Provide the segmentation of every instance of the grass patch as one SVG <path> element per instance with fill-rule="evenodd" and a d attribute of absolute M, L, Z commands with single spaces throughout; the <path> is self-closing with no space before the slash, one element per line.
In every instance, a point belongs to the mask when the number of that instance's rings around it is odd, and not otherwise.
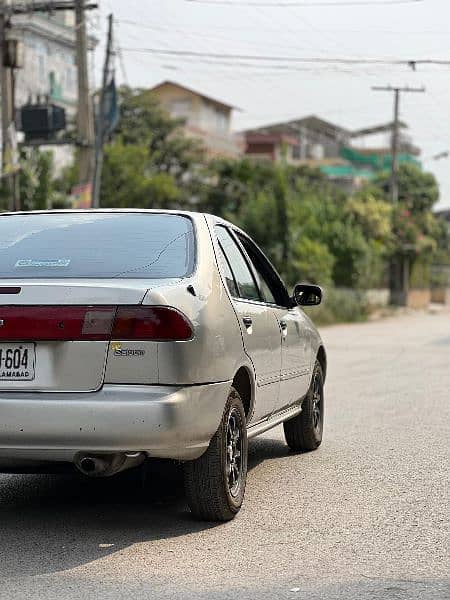
<path fill-rule="evenodd" d="M 369 303 L 366 295 L 363 291 L 341 288 L 330 288 L 325 291 L 323 300 L 320 306 L 307 308 L 305 311 L 315 324 L 323 326 L 337 323 L 358 322 L 362 322 L 367 320 L 370 314 L 372 308 Z"/>

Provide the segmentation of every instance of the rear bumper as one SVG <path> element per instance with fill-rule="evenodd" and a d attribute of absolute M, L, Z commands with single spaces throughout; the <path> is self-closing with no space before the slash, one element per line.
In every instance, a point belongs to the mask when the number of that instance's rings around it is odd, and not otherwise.
<path fill-rule="evenodd" d="M 0 469 L 9 467 L 13 464 L 24 464 L 30 461 L 73 461 L 75 455 L 81 451 L 107 452 L 112 451 L 142 451 L 153 457 L 188 460 L 197 458 L 205 451 L 221 420 L 231 382 L 182 387 L 166 386 L 105 385 L 101 391 L 90 393 L 0 393 Z"/>

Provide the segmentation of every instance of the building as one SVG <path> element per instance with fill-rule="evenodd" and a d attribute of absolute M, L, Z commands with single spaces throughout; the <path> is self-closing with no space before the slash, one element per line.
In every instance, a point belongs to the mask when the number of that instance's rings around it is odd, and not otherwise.
<path fill-rule="evenodd" d="M 300 164 L 310 160 L 315 161 L 340 157 L 340 148 L 350 143 L 351 134 L 348 130 L 313 115 L 304 118 L 278 123 L 249 130 L 244 132 L 246 143 L 246 153 L 255 156 L 266 157 L 264 152 L 265 138 L 269 139 L 274 136 L 284 136 L 290 147 L 288 154 L 288 162 L 292 164 Z M 258 143 L 253 141 L 259 136 Z M 274 161 L 278 156 L 274 154 Z"/>
<path fill-rule="evenodd" d="M 38 12 L 14 16 L 11 29 L 9 35 L 23 42 L 24 50 L 24 66 L 16 71 L 15 104 L 18 109 L 27 104 L 30 100 L 34 102 L 39 98 L 43 101 L 47 96 L 49 101 L 63 107 L 66 111 L 66 117 L 69 122 L 75 120 L 77 108 L 77 68 L 76 61 L 74 12 L 70 10 L 52 13 Z M 73 149 L 67 146 L 61 147 L 53 147 L 57 169 L 71 161 Z M 96 42 L 92 36 L 89 40 L 90 50 L 94 50 Z"/>
<path fill-rule="evenodd" d="M 235 107 L 184 86 L 170 81 L 165 81 L 150 90 L 158 99 L 162 105 L 172 117 L 184 119 L 184 123 L 182 127 L 186 135 L 200 140 L 209 158 L 222 157 L 235 158 L 241 155 L 244 149 L 242 137 L 232 132 L 232 113 Z"/>
<path fill-rule="evenodd" d="M 374 177 L 381 171 L 391 168 L 391 140 L 393 124 L 390 123 L 356 131 L 352 131 L 313 115 L 304 118 L 257 128 L 245 131 L 246 153 L 249 157 L 277 161 L 283 159 L 289 165 L 306 165 L 319 168 L 327 177 L 348 192 L 353 191 Z M 414 146 L 410 138 L 404 131 L 408 126 L 404 123 L 400 123 L 401 132 L 399 143 L 399 162 L 420 165 L 418 158 L 420 150 Z"/>
<path fill-rule="evenodd" d="M 245 133 L 245 154 L 249 157 L 255 159 L 262 159 L 277 162 L 283 160 L 288 164 L 297 164 L 296 156 L 298 141 L 296 136 L 275 132 L 249 131 Z"/>

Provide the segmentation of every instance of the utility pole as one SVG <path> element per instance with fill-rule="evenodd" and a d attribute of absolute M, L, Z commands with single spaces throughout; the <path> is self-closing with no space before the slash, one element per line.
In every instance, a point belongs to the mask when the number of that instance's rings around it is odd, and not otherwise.
<path fill-rule="evenodd" d="M 422 93 L 426 91 L 424 87 L 419 88 L 386 86 L 372 86 L 373 91 L 394 92 L 394 116 L 391 140 L 391 165 L 390 194 L 393 207 L 398 204 L 399 196 L 398 178 L 399 156 L 399 119 L 400 97 L 400 93 Z M 409 270 L 410 268 L 408 255 L 396 259 L 395 257 L 391 260 L 390 269 L 390 295 L 392 304 L 402 305 L 406 304 L 409 291 Z"/>
<path fill-rule="evenodd" d="M 2 144 L 2 175 L 4 175 L 7 163 L 6 159 L 8 150 L 8 137 L 7 132 L 10 121 L 10 99 L 11 95 L 10 90 L 10 80 L 8 71 L 5 66 L 6 34 L 6 26 L 7 20 L 5 12 L 5 1 L 1 0 L 0 5 L 0 61 L 1 107 Z"/>
<path fill-rule="evenodd" d="M 87 33 L 85 13 L 85 0 L 75 0 L 76 45 L 76 58 L 78 73 L 78 101 L 77 124 L 78 136 L 80 145 L 79 158 L 79 184 L 92 184 L 94 164 L 94 153 L 95 135 L 94 130 L 93 107 L 89 90 L 88 67 L 88 54 Z"/>
<path fill-rule="evenodd" d="M 421 93 L 425 92 L 425 88 L 412 88 L 408 86 L 404 87 L 382 86 L 373 86 L 371 90 L 376 91 L 394 92 L 394 116 L 391 140 L 392 154 L 390 191 L 392 203 L 395 206 L 398 202 L 398 171 L 399 137 L 399 117 L 400 95 L 402 93 L 412 92 Z"/>
<path fill-rule="evenodd" d="M 103 167 L 105 134 L 105 112 L 106 108 L 105 103 L 108 83 L 108 79 L 110 72 L 110 63 L 113 52 L 113 14 L 108 15 L 108 31 L 106 52 L 103 70 L 103 74 L 101 94 L 100 98 L 96 138 L 94 182 L 93 189 L 93 208 L 98 208 L 100 205 L 100 195 L 102 171 Z"/>
<path fill-rule="evenodd" d="M 14 73 L 13 66 L 8 63 L 7 50 L 8 44 L 7 31 L 10 27 L 10 20 L 7 12 L 9 8 L 9 3 L 5 0 L 0 1 L 0 63 L 1 97 L 1 119 L 2 141 L 2 175 L 5 179 L 9 193 L 9 211 L 20 210 L 19 183 L 19 174 L 12 171 L 13 155 L 16 150 L 13 143 L 13 131 L 15 114 L 14 101 Z"/>

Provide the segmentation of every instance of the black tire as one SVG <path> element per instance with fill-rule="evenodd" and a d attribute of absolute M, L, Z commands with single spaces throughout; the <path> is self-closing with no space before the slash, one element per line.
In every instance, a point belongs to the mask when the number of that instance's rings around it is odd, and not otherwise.
<path fill-rule="evenodd" d="M 284 432 L 286 441 L 289 447 L 294 451 L 312 451 L 318 448 L 322 442 L 324 418 L 324 409 L 323 372 L 320 363 L 316 361 L 309 390 L 302 404 L 302 412 L 295 417 L 289 420 L 284 423 Z"/>
<path fill-rule="evenodd" d="M 217 431 L 213 437 L 206 452 L 200 458 L 185 463 L 184 468 L 185 489 L 188 504 L 193 515 L 199 520 L 216 521 L 228 521 L 234 518 L 239 511 L 243 502 L 247 475 L 248 445 L 245 414 L 241 398 L 235 389 L 231 388 L 221 422 Z M 234 479 L 237 483 L 232 486 Z M 239 451 L 241 456 L 236 456 Z"/>

